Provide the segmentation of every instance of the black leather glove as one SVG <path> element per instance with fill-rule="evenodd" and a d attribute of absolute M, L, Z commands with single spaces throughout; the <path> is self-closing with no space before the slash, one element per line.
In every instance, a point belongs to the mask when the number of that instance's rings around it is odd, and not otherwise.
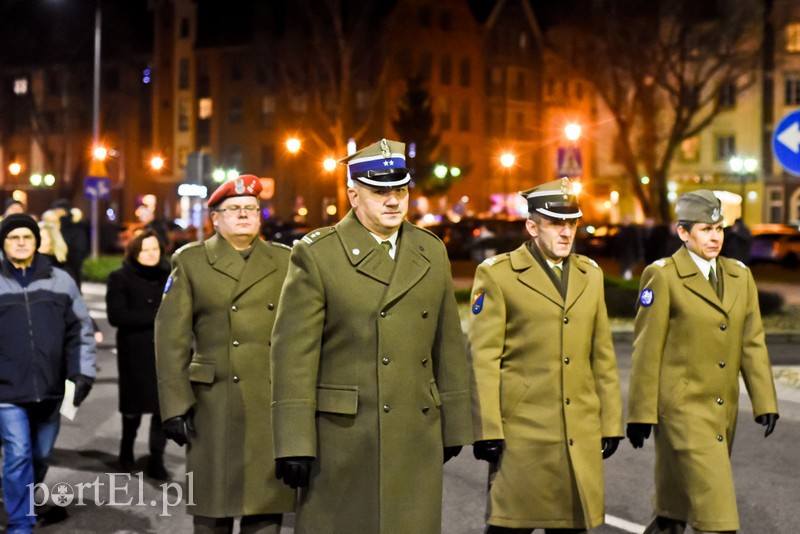
<path fill-rule="evenodd" d="M 652 426 L 651 424 L 643 423 L 629 423 L 626 430 L 626 434 L 632 445 L 635 449 L 643 447 L 644 441 L 650 437 Z"/>
<path fill-rule="evenodd" d="M 308 486 L 309 482 L 311 469 L 314 457 L 287 457 L 276 459 L 276 477 L 294 489 Z"/>
<path fill-rule="evenodd" d="M 622 439 L 621 437 L 601 437 L 602 458 L 606 459 L 612 456 L 616 451 L 618 447 L 619 443 Z"/>
<path fill-rule="evenodd" d="M 499 460 L 504 448 L 504 440 L 483 440 L 473 443 L 473 455 L 478 460 L 483 460 L 492 463 L 497 463 Z"/>
<path fill-rule="evenodd" d="M 459 445 L 457 446 L 444 447 L 443 452 L 443 463 L 445 463 L 451 459 L 457 456 L 462 451 L 463 446 Z"/>
<path fill-rule="evenodd" d="M 190 442 L 189 435 L 194 433 L 195 429 L 192 422 L 191 412 L 185 415 L 172 417 L 162 422 L 163 430 L 165 436 L 180 446 L 182 446 Z"/>
<path fill-rule="evenodd" d="M 94 380 L 94 378 L 83 375 L 78 375 L 72 380 L 75 384 L 75 390 L 73 400 L 74 406 L 78 407 L 85 400 L 92 388 Z"/>
<path fill-rule="evenodd" d="M 756 422 L 766 427 L 764 436 L 767 437 L 773 432 L 780 414 L 775 413 L 768 413 L 766 414 L 762 414 L 755 418 Z"/>

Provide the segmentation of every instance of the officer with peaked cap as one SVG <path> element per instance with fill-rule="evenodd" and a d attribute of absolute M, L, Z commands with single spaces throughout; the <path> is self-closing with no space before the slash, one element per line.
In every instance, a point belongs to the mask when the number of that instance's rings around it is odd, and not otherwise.
<path fill-rule="evenodd" d="M 450 266 L 444 246 L 433 234 L 406 221 L 410 181 L 402 143 L 383 139 L 342 160 L 348 166 L 352 182 L 347 192 L 352 209 L 337 225 L 312 231 L 294 246 L 273 334 L 273 431 L 278 474 L 289 486 L 306 488 L 300 495 L 295 527 L 296 533 L 345 532 L 384 534 L 403 532 L 436 533 L 441 531 L 442 464 L 472 441 L 469 410 L 470 396 L 464 341 L 452 287 Z"/>
<path fill-rule="evenodd" d="M 765 437 L 771 435 L 778 417 L 776 394 L 759 311 L 757 289 L 750 270 L 741 262 L 719 256 L 723 240 L 723 224 L 720 201 L 707 189 L 683 194 L 676 203 L 678 234 L 685 245 L 670 257 L 658 260 L 646 268 L 642 275 L 635 327 L 632 370 L 629 384 L 627 434 L 634 448 L 640 448 L 654 429 L 656 455 L 655 474 L 655 516 L 645 533 L 683 533 L 687 523 L 697 532 L 732 532 L 739 528 L 730 457 L 738 411 L 739 375 L 743 377 L 751 399 L 756 422 L 765 426 Z"/>
<path fill-rule="evenodd" d="M 210 215 L 216 234 L 206 241 L 193 243 L 180 248 L 172 257 L 172 271 L 165 287 L 155 326 L 155 336 L 160 405 L 166 436 L 180 445 L 188 444 L 186 472 L 194 472 L 194 505 L 186 510 L 194 515 L 195 532 L 231 532 L 234 517 L 241 516 L 241 532 L 279 532 L 283 513 L 294 511 L 294 492 L 275 479 L 270 416 L 264 409 L 270 402 L 270 341 L 280 292 L 288 267 L 289 249 L 283 245 L 259 240 L 261 180 L 251 175 L 243 175 L 220 186 L 208 200 Z"/>
<path fill-rule="evenodd" d="M 619 381 L 604 297 L 603 274 L 594 261 L 571 252 L 581 211 L 569 178 L 546 183 L 520 193 L 528 202 L 529 217 L 525 225 L 532 239 L 514 251 L 486 259 L 477 269 L 472 292 L 472 311 L 469 332 L 474 381 L 473 410 L 476 458 L 491 463 L 487 513 L 487 534 L 521 533 L 544 527 L 547 532 L 577 533 L 598 526 L 604 521 L 603 459 L 613 455 L 623 434 Z"/>

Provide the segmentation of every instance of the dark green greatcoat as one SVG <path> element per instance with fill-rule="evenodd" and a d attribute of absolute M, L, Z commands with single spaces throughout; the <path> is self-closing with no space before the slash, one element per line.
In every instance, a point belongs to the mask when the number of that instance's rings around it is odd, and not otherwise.
<path fill-rule="evenodd" d="M 473 412 L 476 440 L 505 439 L 505 449 L 497 468 L 492 475 L 487 514 L 489 524 L 511 528 L 593 528 L 604 522 L 604 484 L 601 444 L 603 437 L 622 437 L 622 407 L 617 367 L 604 297 L 603 274 L 594 261 L 572 253 L 569 257 L 564 298 L 543 265 L 534 258 L 526 244 L 513 251 L 488 259 L 478 266 L 473 287 L 473 304 L 469 334 L 474 379 Z"/>
<path fill-rule="evenodd" d="M 257 239 L 247 262 L 225 239 L 215 235 L 204 243 L 193 243 L 182 248 L 173 255 L 173 267 L 156 320 L 155 339 L 161 413 L 164 420 L 193 411 L 196 430 L 187 451 L 187 472 L 193 472 L 195 506 L 186 507 L 189 514 L 212 517 L 228 517 L 293 511 L 293 491 L 275 478 L 269 405 L 270 399 L 270 338 L 281 288 L 288 266 L 289 248 Z"/>
<path fill-rule="evenodd" d="M 294 246 L 273 334 L 273 422 L 276 457 L 315 456 L 309 488 L 300 494 L 295 530 L 298 534 L 355 533 L 384 534 L 406 533 L 425 534 L 441 532 L 441 516 L 443 447 L 471 443 L 470 396 L 464 340 L 452 287 L 450 265 L 443 244 L 432 234 L 404 221 L 395 262 L 391 259 L 351 212 L 334 227 L 313 231 Z"/>
<path fill-rule="evenodd" d="M 722 283 L 722 300 L 718 298 L 684 246 L 671 257 L 656 261 L 644 270 L 640 284 L 642 292 L 637 313 L 628 399 L 628 422 L 655 424 L 656 486 L 655 508 L 658 515 L 686 521 L 694 528 L 706 531 L 735 531 L 739 527 L 730 458 L 738 412 L 740 373 L 750 395 L 754 416 L 778 412 L 776 393 L 759 310 L 757 289 L 749 269 L 742 262 L 722 257 L 717 258 L 718 278 Z"/>

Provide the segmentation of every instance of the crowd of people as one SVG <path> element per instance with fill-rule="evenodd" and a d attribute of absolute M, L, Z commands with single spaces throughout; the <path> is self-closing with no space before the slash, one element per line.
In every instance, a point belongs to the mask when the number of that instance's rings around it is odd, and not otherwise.
<path fill-rule="evenodd" d="M 311 231 L 292 247 L 260 239 L 260 179 L 245 174 L 220 186 L 207 200 L 214 236 L 178 249 L 167 264 L 162 238 L 147 228 L 128 243 L 122 267 L 110 275 L 106 297 L 109 322 L 117 328 L 121 437 L 118 462 L 124 470 L 135 469 L 133 443 L 143 415 L 150 414 L 148 477 L 168 479 L 162 458 L 166 438 L 186 448 L 186 469 L 193 473 L 195 502 L 187 507 L 196 533 L 232 532 L 238 518 L 240 532 L 278 533 L 286 513 L 295 512 L 295 533 L 440 533 L 443 465 L 471 444 L 474 457 L 489 464 L 486 534 L 581 533 L 604 523 L 604 460 L 614 455 L 625 436 L 636 449 L 653 433 L 656 451 L 654 513 L 645 533 L 736 532 L 738 521 L 730 461 L 741 374 L 753 402 L 754 419 L 770 436 L 779 417 L 755 285 L 745 262 L 720 256 L 725 238 L 719 200 L 705 189 L 680 196 L 676 204 L 678 246 L 644 268 L 638 301 L 626 421 L 604 295 L 602 270 L 591 258 L 572 252 L 581 209 L 569 179 L 555 180 L 522 192 L 530 213 L 524 225 L 530 239 L 514 251 L 486 258 L 476 270 L 466 337 L 462 332 L 446 249 L 437 236 L 407 221 L 410 176 L 402 143 L 383 139 L 339 161 L 348 166 L 350 212 L 336 225 Z M 92 388 L 95 348 L 91 323 L 76 282 L 68 274 L 70 242 L 49 214 L 39 222 L 19 212 L 0 222 L 4 254 L 0 284 L 0 350 L 18 360 L 0 371 L 0 430 L 3 442 L 3 491 L 10 532 L 30 532 L 36 517 L 20 513 L 31 497 L 24 484 L 42 480 L 57 432 L 65 378 L 75 382 L 74 404 L 78 406 Z M 627 256 L 623 272 L 632 271 L 647 252 L 643 246 Z M 24 316 L 34 321 L 33 329 L 21 328 Z M 26 299 L 34 286 L 42 298 Z"/>

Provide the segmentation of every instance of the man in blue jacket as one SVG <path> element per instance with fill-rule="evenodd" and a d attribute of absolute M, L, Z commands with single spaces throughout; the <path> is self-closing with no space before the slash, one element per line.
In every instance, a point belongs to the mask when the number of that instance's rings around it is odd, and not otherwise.
<path fill-rule="evenodd" d="M 74 405 L 78 406 L 89 393 L 95 376 L 95 344 L 90 316 L 74 281 L 65 271 L 53 267 L 36 252 L 40 243 L 39 228 L 34 219 L 25 213 L 7 216 L 0 224 L 0 242 L 3 246 L 3 256 L 0 262 L 0 434 L 3 450 L 2 488 L 9 533 L 30 533 L 36 521 L 31 505 L 33 484 L 42 482 L 48 467 L 48 460 L 58 434 L 60 423 L 59 408 L 64 396 L 65 378 L 75 383 Z"/>

